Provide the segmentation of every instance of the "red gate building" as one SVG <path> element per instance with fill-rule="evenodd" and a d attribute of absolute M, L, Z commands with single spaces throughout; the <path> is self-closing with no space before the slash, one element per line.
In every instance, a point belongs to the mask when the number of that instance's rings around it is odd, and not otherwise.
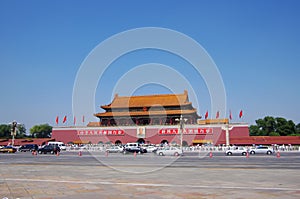
<path fill-rule="evenodd" d="M 144 96 L 120 96 L 116 95 L 110 104 L 101 106 L 104 111 L 93 115 L 99 119 L 99 122 L 91 122 L 86 126 L 60 127 L 54 127 L 52 131 L 52 138 L 67 143 L 88 143 L 97 144 L 102 143 L 125 144 L 129 142 L 138 142 L 155 144 L 164 143 L 180 144 L 181 129 L 182 129 L 183 145 L 214 144 L 212 145 L 230 144 L 230 138 L 245 137 L 249 137 L 248 124 L 242 123 L 229 124 L 228 119 L 201 120 L 201 116 L 197 115 L 197 111 L 189 100 L 187 91 L 181 94 L 146 95 Z M 180 127 L 179 117 L 184 118 L 184 125 Z"/>

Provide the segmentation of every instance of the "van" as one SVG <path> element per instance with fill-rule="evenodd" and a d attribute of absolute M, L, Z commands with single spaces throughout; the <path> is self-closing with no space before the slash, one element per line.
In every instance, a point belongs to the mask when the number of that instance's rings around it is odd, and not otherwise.
<path fill-rule="evenodd" d="M 55 141 L 52 141 L 48 142 L 48 145 L 54 145 L 58 146 L 61 150 L 66 150 L 66 146 L 63 142 Z"/>
<path fill-rule="evenodd" d="M 137 143 L 127 143 L 125 146 L 125 148 L 137 148 L 141 146 Z"/>

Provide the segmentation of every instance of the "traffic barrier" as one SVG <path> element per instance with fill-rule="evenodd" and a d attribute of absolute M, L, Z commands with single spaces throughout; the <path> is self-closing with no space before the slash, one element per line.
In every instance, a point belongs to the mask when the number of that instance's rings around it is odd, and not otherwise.
<path fill-rule="evenodd" d="M 108 157 L 108 153 L 110 152 L 106 151 L 105 156 Z"/>
<path fill-rule="evenodd" d="M 279 158 L 280 158 L 280 152 L 278 150 L 277 153 L 276 157 Z"/>
<path fill-rule="evenodd" d="M 136 158 L 137 153 L 135 151 L 134 154 L 134 158 Z"/>
<path fill-rule="evenodd" d="M 59 156 L 60 155 L 58 150 L 56 153 L 56 156 Z"/>
<path fill-rule="evenodd" d="M 247 150 L 246 154 L 246 158 L 249 158 L 249 152 Z"/>
<path fill-rule="evenodd" d="M 209 157 L 212 158 L 213 156 L 212 152 L 210 152 Z"/>
<path fill-rule="evenodd" d="M 80 151 L 79 150 L 78 156 L 82 156 L 82 152 Z"/>

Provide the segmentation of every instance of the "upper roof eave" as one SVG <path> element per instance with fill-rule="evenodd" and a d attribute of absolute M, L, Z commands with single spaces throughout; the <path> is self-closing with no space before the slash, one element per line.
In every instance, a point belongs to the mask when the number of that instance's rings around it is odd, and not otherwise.
<path fill-rule="evenodd" d="M 116 94 L 114 98 L 110 104 L 99 106 L 104 109 L 121 108 L 131 108 L 148 107 L 161 106 L 165 107 L 176 106 L 183 106 L 190 105 L 193 103 L 189 102 L 188 95 L 187 91 L 185 90 L 183 94 L 170 94 L 154 95 L 134 96 L 124 96 L 120 97 Z"/>

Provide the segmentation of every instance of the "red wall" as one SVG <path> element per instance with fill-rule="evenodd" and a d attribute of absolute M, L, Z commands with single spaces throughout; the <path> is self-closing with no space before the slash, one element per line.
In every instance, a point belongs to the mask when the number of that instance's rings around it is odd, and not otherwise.
<path fill-rule="evenodd" d="M 78 135 L 77 132 L 84 130 L 102 130 L 106 127 L 92 128 L 87 127 L 81 128 L 56 128 L 54 127 L 52 131 L 52 136 L 55 140 L 60 141 L 67 143 L 77 141 L 90 142 L 94 144 L 101 142 L 106 143 L 110 141 L 114 143 L 119 140 L 123 144 L 130 142 L 137 142 L 138 138 L 137 137 L 137 127 L 123 129 L 125 134 L 121 135 Z M 212 133 L 205 135 L 201 134 L 195 134 L 183 135 L 183 141 L 186 141 L 191 146 L 194 140 L 212 140 L 215 145 L 226 144 L 225 130 L 222 130 L 221 127 L 210 127 L 194 126 L 192 128 L 212 128 Z M 146 143 L 149 142 L 153 144 L 158 144 L 165 140 L 166 140 L 170 143 L 175 142 L 179 144 L 180 142 L 180 134 L 172 135 L 160 135 L 159 132 L 162 129 L 177 129 L 173 126 L 164 126 L 155 128 L 146 126 L 146 137 L 142 139 L 144 139 Z M 248 126 L 244 125 L 236 125 L 230 132 L 230 138 L 239 137 L 249 137 L 249 131 Z M 115 130 L 119 129 L 119 127 L 110 127 L 109 130 Z"/>

